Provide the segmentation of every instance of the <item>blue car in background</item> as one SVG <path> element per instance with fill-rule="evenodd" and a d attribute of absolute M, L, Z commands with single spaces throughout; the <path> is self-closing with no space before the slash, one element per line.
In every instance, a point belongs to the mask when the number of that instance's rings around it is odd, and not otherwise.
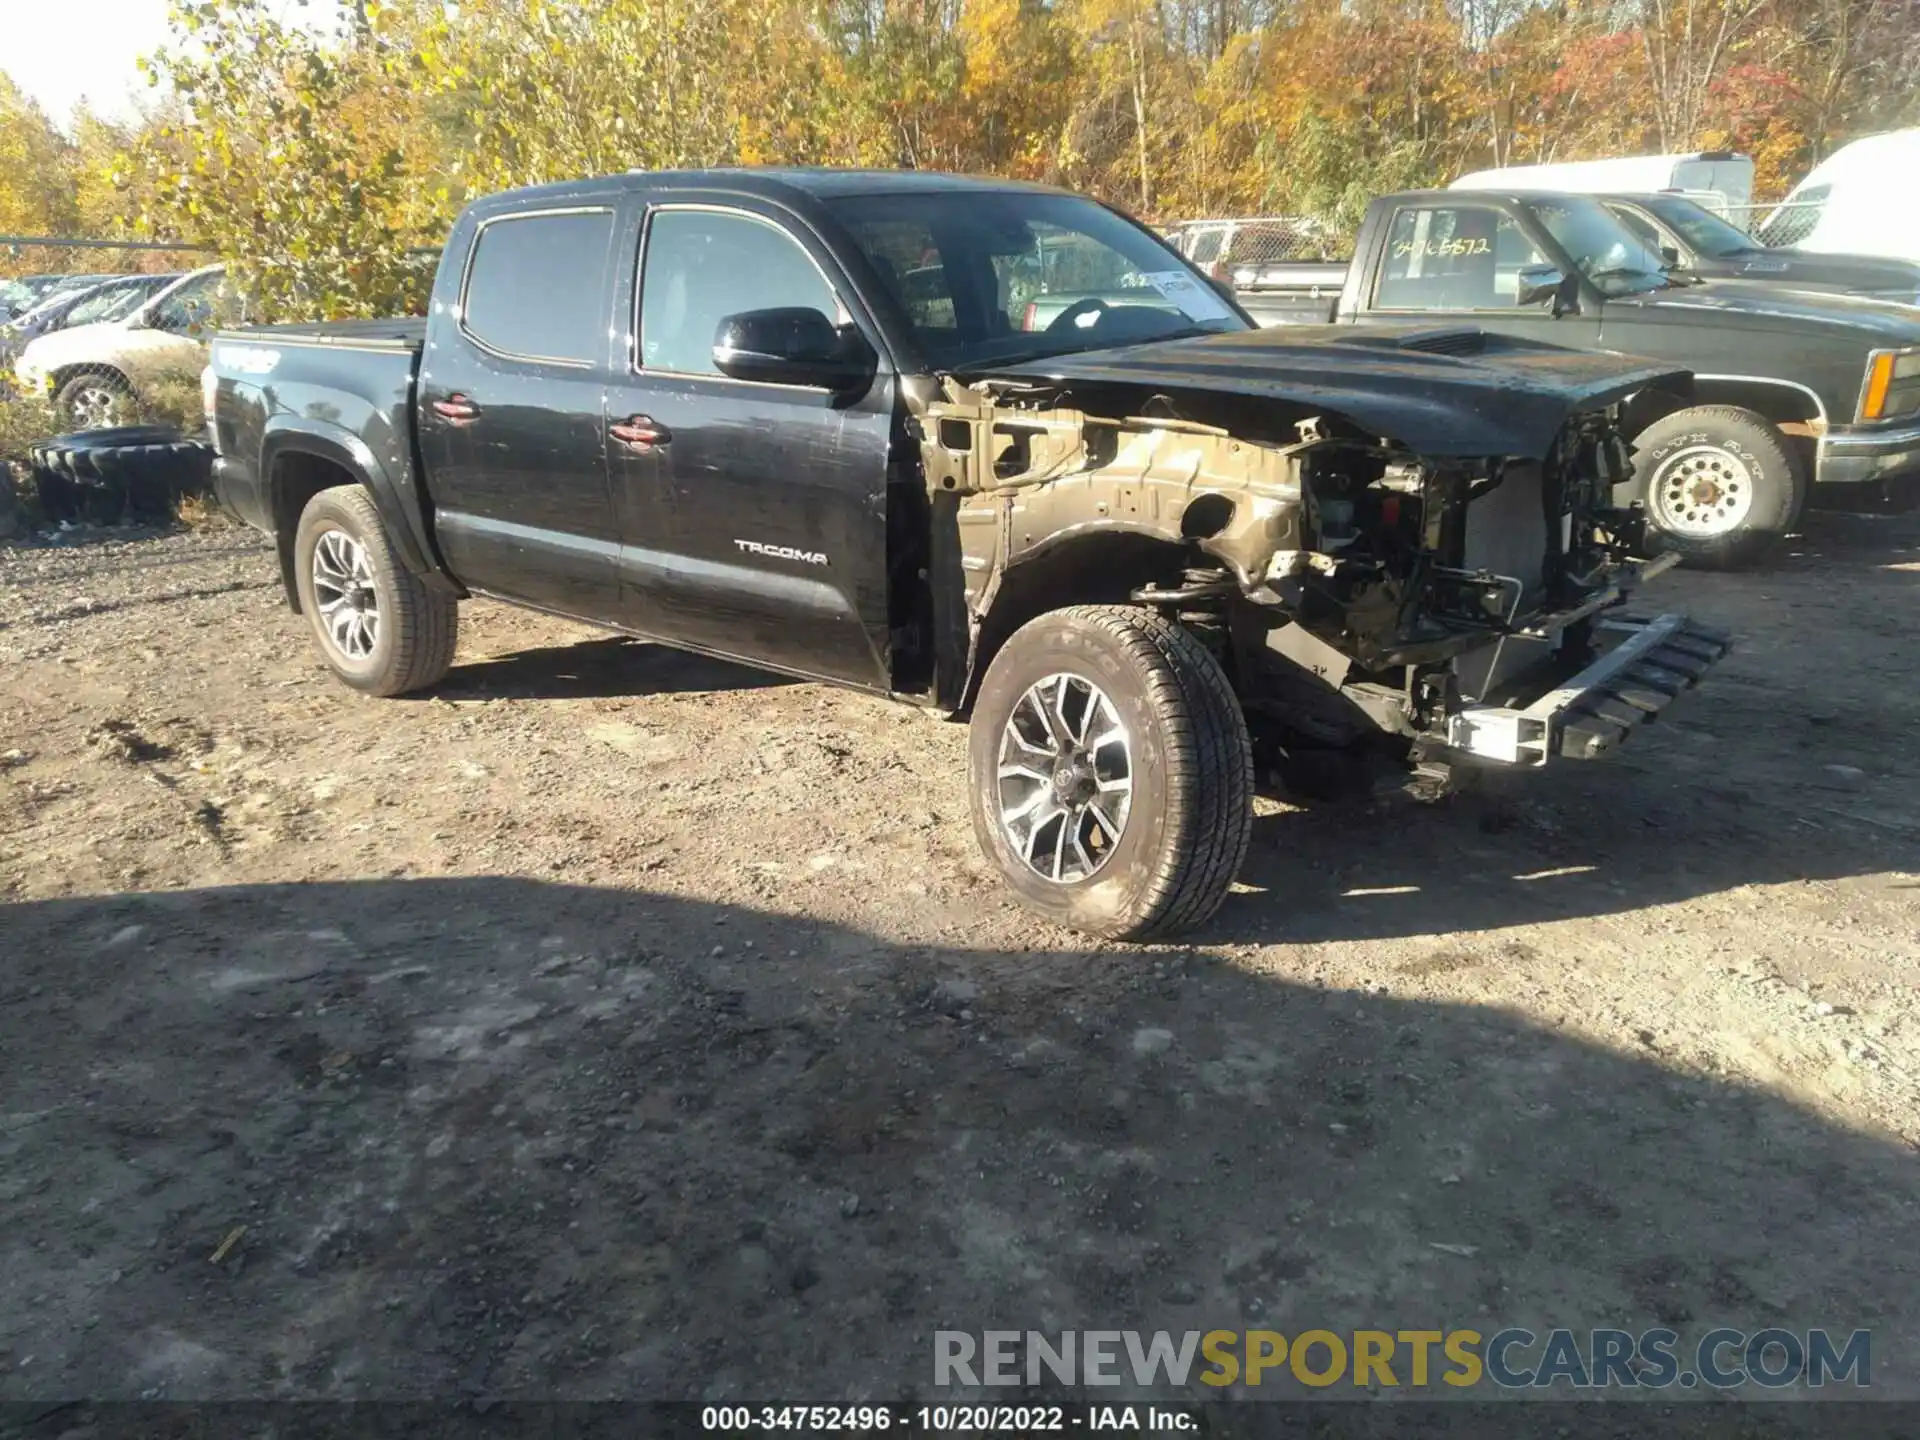
<path fill-rule="evenodd" d="M 74 292 L 113 278 L 110 274 L 53 274 L 27 276 L 0 282 L 0 322 L 11 320 L 55 295 Z"/>

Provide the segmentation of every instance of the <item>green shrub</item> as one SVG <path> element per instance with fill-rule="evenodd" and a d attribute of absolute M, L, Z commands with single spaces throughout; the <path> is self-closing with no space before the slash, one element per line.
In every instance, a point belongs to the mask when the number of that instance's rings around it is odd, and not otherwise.
<path fill-rule="evenodd" d="M 0 396 L 0 463 L 12 463 L 21 467 L 26 467 L 30 446 L 59 432 L 51 407 L 42 397 L 19 394 Z"/>

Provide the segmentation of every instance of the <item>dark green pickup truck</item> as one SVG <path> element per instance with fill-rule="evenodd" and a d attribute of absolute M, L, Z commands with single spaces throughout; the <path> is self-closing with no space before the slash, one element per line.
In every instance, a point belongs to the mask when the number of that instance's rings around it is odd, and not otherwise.
<path fill-rule="evenodd" d="M 1808 500 L 1883 501 L 1920 473 L 1920 308 L 1866 297 L 1681 275 L 1597 199 L 1579 194 L 1457 191 L 1393 193 L 1372 202 L 1339 292 L 1308 317 L 1285 282 L 1241 284 L 1240 303 L 1259 322 L 1468 326 L 1536 341 L 1652 357 L 1695 372 L 1690 393 L 1644 392 L 1626 417 L 1637 448 L 1633 488 L 1662 544 L 1697 562 L 1730 566 L 1751 559 L 1794 526 Z M 1309 282 L 1328 295 L 1327 276 L 1315 272 Z"/>

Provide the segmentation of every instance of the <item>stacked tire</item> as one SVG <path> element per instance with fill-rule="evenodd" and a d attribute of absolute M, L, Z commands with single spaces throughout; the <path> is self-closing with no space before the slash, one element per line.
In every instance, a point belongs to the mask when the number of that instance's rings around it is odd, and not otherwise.
<path fill-rule="evenodd" d="M 34 482 L 41 512 L 49 520 L 100 524 L 163 523 L 175 517 L 182 497 L 207 493 L 211 483 L 212 449 L 168 426 L 131 426 L 86 431 L 55 437 L 30 449 Z"/>

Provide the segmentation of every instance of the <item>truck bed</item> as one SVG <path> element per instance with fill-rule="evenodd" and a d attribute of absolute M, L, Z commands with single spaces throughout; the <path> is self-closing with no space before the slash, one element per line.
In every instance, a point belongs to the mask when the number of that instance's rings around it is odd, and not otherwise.
<path fill-rule="evenodd" d="M 393 534 L 423 571 L 431 542 L 421 515 L 419 461 L 413 445 L 413 395 L 427 333 L 424 319 L 391 318 L 239 327 L 216 332 L 209 359 L 217 390 L 230 398 L 216 405 L 214 485 L 223 504 L 245 522 L 269 530 L 276 524 L 267 444 L 269 427 L 302 437 L 308 453 L 354 464 L 392 522 Z"/>
<path fill-rule="evenodd" d="M 426 319 L 404 318 L 342 321 L 252 326 L 220 332 L 220 338 L 278 343 L 403 352 L 417 354 L 424 346 Z"/>
<path fill-rule="evenodd" d="M 1341 262 L 1289 262 L 1234 267 L 1230 275 L 1240 304 L 1257 323 L 1264 327 L 1282 324 L 1329 324 L 1337 318 L 1338 305 L 1349 267 Z"/>

